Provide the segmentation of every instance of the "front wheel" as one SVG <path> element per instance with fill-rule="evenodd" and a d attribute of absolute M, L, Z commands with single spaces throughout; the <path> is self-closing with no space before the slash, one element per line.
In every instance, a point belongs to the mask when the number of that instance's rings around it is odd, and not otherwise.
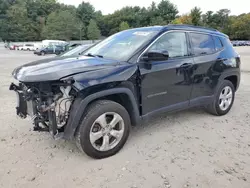
<path fill-rule="evenodd" d="M 212 114 L 214 115 L 221 116 L 226 114 L 229 112 L 233 105 L 235 96 L 235 90 L 234 86 L 231 81 L 225 80 L 224 80 L 222 84 L 220 86 L 215 95 L 215 97 L 212 103 L 207 107 L 207 111 Z"/>
<path fill-rule="evenodd" d="M 45 54 L 45 52 L 42 51 L 41 54 L 43 57 Z"/>
<path fill-rule="evenodd" d="M 83 115 L 83 119 L 77 130 L 76 135 L 76 143 L 79 149 L 85 152 L 88 156 L 99 159 L 104 158 L 111 156 L 115 154 L 123 147 L 127 140 L 129 135 L 130 129 L 131 124 L 129 115 L 127 111 L 124 107 L 117 103 L 112 101 L 105 100 L 101 100 L 93 103 L 88 107 L 87 112 Z"/>

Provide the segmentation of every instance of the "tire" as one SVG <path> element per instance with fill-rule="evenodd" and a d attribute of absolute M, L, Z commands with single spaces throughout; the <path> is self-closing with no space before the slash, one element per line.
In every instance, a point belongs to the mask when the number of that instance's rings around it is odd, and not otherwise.
<path fill-rule="evenodd" d="M 45 56 L 45 52 L 42 51 L 41 54 L 43 56 Z"/>
<path fill-rule="evenodd" d="M 29 47 L 27 50 L 30 51 Z"/>
<path fill-rule="evenodd" d="M 210 113 L 217 116 L 222 116 L 227 114 L 231 109 L 233 105 L 235 96 L 235 88 L 231 81 L 225 80 L 224 80 L 219 87 L 216 92 L 213 102 L 209 105 L 208 104 L 207 111 Z M 222 105 L 224 107 L 220 107 L 220 104 L 224 103 L 223 102 L 221 103 L 222 100 L 220 98 L 221 94 L 226 91 L 226 88 L 230 89 L 232 93 L 231 100 L 231 101 L 227 108 L 226 106 L 228 105 Z"/>
<path fill-rule="evenodd" d="M 128 113 L 124 107 L 117 103 L 112 101 L 106 100 L 101 100 L 93 103 L 88 107 L 86 111 L 83 115 L 82 120 L 75 134 L 76 144 L 79 149 L 84 152 L 90 157 L 98 159 L 110 157 L 120 151 L 126 142 L 128 138 L 131 126 L 130 117 Z M 108 113 L 114 113 L 117 117 L 122 118 L 121 122 L 116 123 L 117 126 L 123 125 L 122 133 L 118 139 L 114 139 L 111 133 L 103 133 L 103 129 L 101 125 L 95 124 L 96 121 L 101 117 L 105 116 L 105 122 L 108 122 L 107 117 L 111 117 Z M 90 139 L 90 133 L 95 133 L 108 134 L 103 136 L 98 140 L 98 139 L 93 143 Z M 108 144 L 108 149 L 104 146 L 104 137 L 106 138 L 109 137 L 107 142 L 111 144 Z M 102 129 L 96 132 L 92 132 L 95 128 Z M 97 146 L 96 142 L 99 142 L 99 146 Z M 103 150 L 102 148 L 106 148 L 108 150 Z M 107 123 L 107 124 L 111 125 L 111 122 Z M 112 146 L 112 141 L 115 145 Z M 110 129 L 114 131 L 116 129 Z"/>

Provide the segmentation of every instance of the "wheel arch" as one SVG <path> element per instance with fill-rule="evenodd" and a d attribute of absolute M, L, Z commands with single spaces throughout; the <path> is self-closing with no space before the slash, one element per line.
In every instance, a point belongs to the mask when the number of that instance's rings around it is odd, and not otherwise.
<path fill-rule="evenodd" d="M 134 125 L 138 124 L 141 118 L 139 113 L 139 109 L 138 104 L 135 97 L 133 93 L 130 89 L 126 88 L 112 88 L 114 89 L 109 89 L 98 92 L 91 94 L 86 97 L 85 98 L 80 96 L 76 98 L 74 102 L 71 107 L 71 110 L 69 118 L 66 127 L 65 125 L 64 135 L 64 139 L 71 140 L 73 139 L 77 128 L 81 122 L 82 116 L 86 109 L 88 105 L 97 100 L 107 99 L 110 100 L 114 101 L 124 106 L 127 110 L 130 116 L 131 121 L 133 125 Z M 126 101 L 129 100 L 129 102 Z"/>
<path fill-rule="evenodd" d="M 235 91 L 237 91 L 239 87 L 240 83 L 240 71 L 229 71 L 231 72 L 226 72 L 221 75 L 219 80 L 220 82 L 220 83 L 225 80 L 227 80 L 231 82 L 234 86 L 235 87 Z"/>

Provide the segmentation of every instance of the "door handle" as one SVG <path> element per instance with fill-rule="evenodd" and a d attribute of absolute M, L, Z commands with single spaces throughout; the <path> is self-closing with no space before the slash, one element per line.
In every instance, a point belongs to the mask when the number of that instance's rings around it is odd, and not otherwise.
<path fill-rule="evenodd" d="M 193 65 L 192 63 L 185 63 L 181 65 L 180 68 L 185 68 L 189 67 Z"/>

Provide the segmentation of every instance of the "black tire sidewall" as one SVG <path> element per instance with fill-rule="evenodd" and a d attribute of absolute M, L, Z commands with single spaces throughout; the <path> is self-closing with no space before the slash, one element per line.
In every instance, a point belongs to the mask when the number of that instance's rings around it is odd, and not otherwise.
<path fill-rule="evenodd" d="M 230 81 L 226 80 L 224 80 L 223 83 L 222 83 L 217 91 L 215 100 L 215 104 L 213 105 L 215 105 L 216 113 L 221 116 L 222 115 L 224 115 L 228 113 L 231 109 L 234 103 L 235 95 L 235 90 L 234 86 Z M 224 110 L 224 111 L 220 109 L 219 104 L 219 99 L 221 92 L 226 86 L 229 86 L 232 90 L 232 101 L 230 105 L 227 110 Z"/>
<path fill-rule="evenodd" d="M 97 103 L 92 104 L 85 115 L 80 125 L 79 129 L 79 133 L 78 137 L 81 148 L 88 156 L 95 158 L 105 158 L 111 156 L 115 154 L 123 147 L 127 140 L 129 135 L 131 124 L 129 115 L 125 108 L 119 104 L 112 101 L 97 101 Z M 124 134 L 117 146 L 112 149 L 108 151 L 99 151 L 94 148 L 90 142 L 90 130 L 94 122 L 98 117 L 107 112 L 113 112 L 117 113 L 123 118 L 125 127 Z"/>

